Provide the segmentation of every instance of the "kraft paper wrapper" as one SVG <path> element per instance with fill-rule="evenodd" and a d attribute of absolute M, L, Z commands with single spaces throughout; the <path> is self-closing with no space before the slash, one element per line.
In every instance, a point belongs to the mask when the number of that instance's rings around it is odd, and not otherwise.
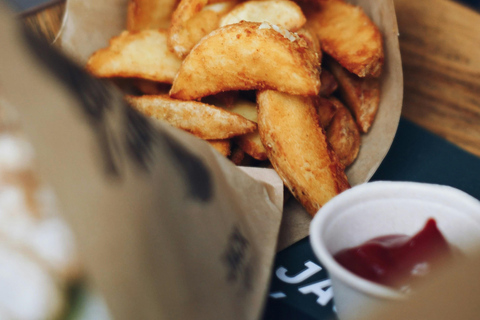
<path fill-rule="evenodd" d="M 398 39 L 398 31 L 393 1 L 389 0 L 356 0 L 351 2 L 362 7 L 380 29 L 384 37 L 385 63 L 381 80 L 381 99 L 378 113 L 374 123 L 369 133 L 362 136 L 362 144 L 357 160 L 346 172 L 351 186 L 367 182 L 372 176 L 381 163 L 390 147 L 396 132 L 401 112 L 403 93 L 403 79 Z M 127 0 L 106 0 L 102 1 L 88 0 L 67 0 L 66 13 L 63 27 L 60 35 L 62 48 L 81 63 L 85 64 L 89 56 L 97 50 L 107 46 L 110 38 L 118 34 L 126 28 L 126 16 Z M 285 206 L 280 237 L 278 246 L 279 250 L 307 236 L 311 218 L 301 206 L 292 198 Z"/>
<path fill-rule="evenodd" d="M 18 109 L 24 129 L 36 150 L 40 173 L 54 187 L 65 216 L 76 236 L 80 254 L 89 276 L 105 298 L 114 319 L 255 319 L 260 316 L 266 296 L 279 230 L 283 200 L 283 184 L 274 170 L 239 169 L 203 141 L 170 126 L 150 121 L 129 107 L 118 90 L 109 83 L 92 78 L 45 43 L 25 34 L 4 5 L 0 3 L 0 36 L 3 45 L 0 54 L 0 96 Z"/>

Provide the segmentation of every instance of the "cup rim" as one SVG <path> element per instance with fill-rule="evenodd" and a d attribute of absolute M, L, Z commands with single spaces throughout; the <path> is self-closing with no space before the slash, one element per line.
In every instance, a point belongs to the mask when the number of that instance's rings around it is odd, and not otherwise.
<path fill-rule="evenodd" d="M 436 184 L 413 182 L 387 181 L 376 181 L 362 184 L 354 187 L 343 192 L 331 200 L 320 209 L 314 217 L 310 225 L 310 244 L 316 256 L 327 270 L 332 278 L 332 275 L 340 280 L 346 285 L 361 292 L 374 297 L 392 300 L 401 300 L 407 298 L 406 294 L 394 289 L 362 278 L 352 273 L 338 263 L 333 257 L 322 240 L 321 234 L 329 218 L 336 213 L 336 209 L 344 204 L 345 200 L 358 200 L 359 194 L 368 190 L 368 192 L 376 192 L 379 198 L 383 198 L 381 194 L 393 189 L 399 189 L 420 192 L 434 192 L 444 194 L 449 197 L 455 196 L 461 199 L 463 205 L 480 207 L 480 203 L 478 200 L 464 192 L 452 187 Z M 480 215 L 476 221 L 480 224 Z"/>

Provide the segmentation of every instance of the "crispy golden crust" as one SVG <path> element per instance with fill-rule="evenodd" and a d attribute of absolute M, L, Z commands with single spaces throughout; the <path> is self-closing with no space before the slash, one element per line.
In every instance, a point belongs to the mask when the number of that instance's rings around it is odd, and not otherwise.
<path fill-rule="evenodd" d="M 271 89 L 301 95 L 315 95 L 319 93 L 320 83 L 317 56 L 313 50 L 308 48 L 304 40 L 284 29 L 279 29 L 285 36 L 275 30 L 271 25 L 251 22 L 242 22 L 237 24 L 225 26 L 212 32 L 201 40 L 184 61 L 175 79 L 170 93 L 172 97 L 184 100 L 192 100 L 225 91 L 236 90 Z"/>
<path fill-rule="evenodd" d="M 132 32 L 124 31 L 118 36 L 111 38 L 109 47 L 96 51 L 89 59 L 85 68 L 96 77 L 109 78 L 116 77 L 141 78 L 166 83 L 172 83 L 175 76 L 181 65 L 181 60 L 168 50 L 167 45 L 167 34 L 165 30 L 145 30 L 138 32 Z"/>
<path fill-rule="evenodd" d="M 328 140 L 339 159 L 341 164 L 345 167 L 347 167 L 353 163 L 357 156 L 360 148 L 360 132 L 349 110 L 338 100 L 332 97 L 328 99 L 336 106 L 337 110 L 332 120 L 326 130 Z"/>
<path fill-rule="evenodd" d="M 221 154 L 226 157 L 230 156 L 231 152 L 231 141 L 228 139 L 224 139 L 226 140 L 207 140 L 208 143 Z"/>
<path fill-rule="evenodd" d="M 306 19 L 300 7 L 295 2 L 286 0 L 267 0 L 263 1 L 248 1 L 240 3 L 222 18 L 220 22 L 220 26 L 223 26 L 237 23 L 241 21 L 259 22 L 263 22 L 265 21 L 291 31 L 296 31 L 302 27 L 305 23 Z"/>
<path fill-rule="evenodd" d="M 171 25 L 169 29 L 168 46 L 177 56 L 183 59 L 200 40 L 202 38 L 209 33 L 219 27 L 221 17 L 227 12 L 231 10 L 237 1 L 231 1 L 220 4 L 216 4 L 211 6 L 207 6 L 208 0 L 181 0 L 178 6 L 172 16 Z"/>
<path fill-rule="evenodd" d="M 138 31 L 148 29 L 161 29 L 168 28 L 170 24 L 171 16 L 179 0 L 129 0 L 127 12 L 127 31 Z"/>
<path fill-rule="evenodd" d="M 320 9 L 306 11 L 307 19 L 307 25 L 311 26 L 316 32 L 320 40 L 323 50 L 336 60 L 349 71 L 361 77 L 370 76 L 379 76 L 382 68 L 384 59 L 383 42 L 381 34 L 378 28 L 360 8 L 338 0 L 320 1 L 318 4 Z"/>
<path fill-rule="evenodd" d="M 297 31 L 298 36 L 305 40 L 309 48 L 313 49 L 317 56 L 319 65 L 320 67 L 323 55 L 321 48 L 321 45 L 317 35 L 316 34 L 309 26 L 305 26 L 303 27 Z"/>
<path fill-rule="evenodd" d="M 181 0 L 172 15 L 171 24 L 168 34 L 168 45 L 171 51 L 175 53 L 178 57 L 182 58 L 188 54 L 191 44 L 188 33 L 189 29 L 187 26 L 188 21 L 204 8 L 208 2 L 207 0 Z"/>
<path fill-rule="evenodd" d="M 341 95 L 346 104 L 354 115 L 359 128 L 364 133 L 368 132 L 374 120 L 378 110 L 380 99 L 380 82 L 378 78 L 367 77 L 365 78 L 361 78 L 347 71 L 347 70 L 331 59 L 327 59 L 327 65 L 337 80 L 340 90 Z"/>
<path fill-rule="evenodd" d="M 320 95 L 324 97 L 327 97 L 331 95 L 337 89 L 338 85 L 337 81 L 336 81 L 334 76 L 328 70 L 324 69 L 322 69 L 320 78 L 321 80 Z"/>
<path fill-rule="evenodd" d="M 213 140 L 228 139 L 240 135 L 255 131 L 257 127 L 255 123 L 239 115 L 214 106 L 194 101 L 183 101 L 172 99 L 167 96 L 139 96 L 141 97 L 128 96 L 127 100 L 133 108 L 151 118 L 168 122 L 173 126 L 191 133 L 205 140 Z"/>
<path fill-rule="evenodd" d="M 337 108 L 335 104 L 334 104 L 328 99 L 321 97 L 315 97 L 313 100 L 318 115 L 319 121 L 320 126 L 325 129 L 328 126 L 335 115 Z"/>
<path fill-rule="evenodd" d="M 270 90 L 258 92 L 257 99 L 259 108 L 258 121 L 258 126 L 262 142 L 266 148 L 268 157 L 275 169 L 289 189 L 310 214 L 314 215 L 328 200 L 349 187 L 348 181 L 336 155 L 328 145 L 325 133 L 318 123 L 318 118 L 311 97 L 294 96 Z"/>

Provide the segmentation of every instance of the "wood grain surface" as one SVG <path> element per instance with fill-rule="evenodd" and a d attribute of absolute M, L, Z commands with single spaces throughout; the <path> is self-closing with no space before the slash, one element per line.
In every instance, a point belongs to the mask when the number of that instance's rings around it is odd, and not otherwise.
<path fill-rule="evenodd" d="M 404 74 L 404 93 L 403 116 L 471 152 L 480 157 L 480 14 L 454 2 L 443 0 L 395 0 L 396 10 L 400 33 L 400 44 Z"/>
<path fill-rule="evenodd" d="M 446 0 L 395 0 L 400 36 L 400 44 L 404 74 L 404 103 L 402 116 L 441 136 L 475 155 L 480 156 L 480 14 L 459 4 Z M 64 6 L 56 5 L 33 15 L 24 18 L 25 23 L 34 31 L 52 41 L 60 27 Z"/>

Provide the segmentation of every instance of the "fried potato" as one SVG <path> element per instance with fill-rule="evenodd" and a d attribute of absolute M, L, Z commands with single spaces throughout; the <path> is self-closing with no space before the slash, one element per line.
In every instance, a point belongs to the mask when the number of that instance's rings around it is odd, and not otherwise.
<path fill-rule="evenodd" d="M 235 90 L 272 89 L 298 95 L 317 95 L 320 87 L 320 81 L 318 67 L 318 60 L 314 51 L 308 47 L 304 40 L 286 30 L 275 27 L 267 23 L 241 22 L 240 23 L 226 26 L 212 32 L 201 40 L 185 59 L 174 81 L 170 94 L 174 98 L 185 100 L 192 100 L 225 91 Z"/>
<path fill-rule="evenodd" d="M 348 107 L 354 115 L 359 128 L 364 133 L 368 132 L 374 120 L 379 107 L 380 97 L 380 82 L 378 78 L 367 77 L 365 78 L 361 78 L 349 72 L 337 63 L 331 59 L 327 59 L 327 63 L 329 68 L 337 80 L 339 85 L 339 89 L 343 99 Z"/>
<path fill-rule="evenodd" d="M 335 105 L 337 110 L 332 120 L 326 130 L 328 140 L 339 159 L 341 164 L 346 167 L 352 164 L 357 157 L 360 147 L 360 132 L 358 127 L 349 110 L 338 100 L 332 97 L 328 99 Z"/>
<path fill-rule="evenodd" d="M 258 130 L 251 133 L 235 137 L 234 140 L 235 142 L 242 150 L 253 158 L 257 160 L 263 161 L 268 159 L 266 150 L 262 143 Z"/>
<path fill-rule="evenodd" d="M 315 97 L 313 101 L 314 101 L 314 105 L 317 111 L 320 126 L 325 129 L 325 127 L 326 129 L 335 115 L 337 109 L 336 105 L 329 100 L 329 99 L 321 97 Z"/>
<path fill-rule="evenodd" d="M 165 30 L 144 30 L 137 32 L 132 32 L 124 31 L 118 36 L 111 38 L 109 47 L 96 51 L 89 59 L 86 66 L 87 70 L 96 77 L 107 78 L 116 77 L 141 78 L 166 83 L 172 83 L 174 78 L 181 66 L 181 60 L 167 49 L 167 34 Z"/>
<path fill-rule="evenodd" d="M 300 7 L 295 2 L 286 0 L 266 0 L 264 1 L 249 1 L 243 2 L 234 7 L 234 8 L 221 19 L 220 24 L 221 27 L 227 25 L 237 23 L 241 21 L 262 22 L 268 22 L 291 31 L 296 31 L 302 27 L 305 23 L 306 19 Z"/>
<path fill-rule="evenodd" d="M 323 50 L 335 59 L 344 67 L 351 72 L 361 77 L 370 76 L 379 76 L 382 68 L 384 59 L 383 42 L 381 34 L 377 27 L 363 11 L 361 8 L 347 3 L 342 0 L 336 0 L 334 1 L 318 1 L 319 10 L 309 10 L 306 12 L 307 20 L 307 25 L 311 26 L 318 36 Z"/>
<path fill-rule="evenodd" d="M 334 76 L 328 70 L 324 69 L 322 69 L 320 77 L 321 81 L 320 93 L 320 96 L 326 97 L 330 96 L 333 92 L 335 92 L 338 87 L 338 84 Z"/>
<path fill-rule="evenodd" d="M 232 112 L 240 115 L 247 119 L 256 123 L 257 121 L 258 114 L 257 113 L 257 107 L 256 103 L 247 100 L 241 99 L 237 99 L 228 110 Z"/>
<path fill-rule="evenodd" d="M 319 126 L 317 114 L 311 97 L 294 96 L 270 90 L 258 92 L 257 98 L 258 108 L 258 126 L 262 142 L 266 148 L 269 159 L 277 172 L 292 193 L 312 216 L 322 206 L 333 197 L 349 187 L 347 178 L 337 157 L 327 142 L 324 130 Z"/>
<path fill-rule="evenodd" d="M 212 31 L 219 27 L 221 17 L 227 12 L 231 10 L 236 3 L 235 1 L 231 1 L 214 4 L 207 6 L 208 0 L 181 0 L 177 8 L 172 15 L 172 23 L 169 32 L 169 40 L 168 44 L 170 49 L 179 57 L 183 59 L 200 40 Z"/>
<path fill-rule="evenodd" d="M 254 122 L 250 121 L 239 115 L 214 106 L 199 102 L 193 101 L 183 101 L 172 99 L 167 96 L 139 96 L 141 97 L 128 96 L 127 100 L 133 108 L 151 118 L 168 122 L 173 126 L 191 133 L 200 138 L 207 140 L 229 139 L 235 136 L 252 132 L 256 130 L 257 126 Z"/>
<path fill-rule="evenodd" d="M 235 145 L 232 149 L 230 157 L 230 160 L 236 165 L 241 165 L 245 158 L 245 153 L 240 147 L 236 146 Z"/>
<path fill-rule="evenodd" d="M 312 31 L 311 28 L 307 27 L 303 27 L 297 31 L 298 36 L 305 40 L 307 44 L 307 46 L 313 49 L 313 51 L 317 54 L 318 62 L 319 60 L 319 65 L 321 64 L 323 53 L 322 55 L 321 45 L 319 40 L 315 32 Z"/>
<path fill-rule="evenodd" d="M 169 27 L 172 14 L 179 0 L 129 0 L 127 12 L 127 31 L 138 31 L 148 29 L 164 29 Z"/>
<path fill-rule="evenodd" d="M 235 143 L 246 153 L 252 157 L 257 160 L 263 161 L 267 159 L 267 154 L 265 148 L 262 143 L 260 137 L 258 130 L 244 135 L 238 136 L 234 138 Z M 257 121 L 257 108 L 256 103 L 250 101 L 244 100 L 237 100 L 229 110 L 230 111 L 238 114 L 256 123 Z"/>
<path fill-rule="evenodd" d="M 228 139 L 224 139 L 226 140 L 207 140 L 208 143 L 221 154 L 226 157 L 227 157 L 230 155 L 231 151 L 231 141 Z"/>

